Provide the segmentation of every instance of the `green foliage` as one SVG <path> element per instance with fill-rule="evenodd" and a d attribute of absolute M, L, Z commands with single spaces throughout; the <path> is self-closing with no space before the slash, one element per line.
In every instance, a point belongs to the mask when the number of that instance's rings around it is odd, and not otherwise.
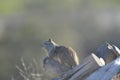
<path fill-rule="evenodd" d="M 20 10 L 21 9 L 23 0 L 0 0 L 0 14 L 11 14 L 15 12 Z"/>
<path fill-rule="evenodd" d="M 79 8 L 86 5 L 87 7 L 87 3 L 89 6 L 89 4 L 93 6 L 94 7 L 112 6 L 119 5 L 120 3 L 120 1 L 118 0 L 92 0 L 88 1 L 82 0 L 24 0 L 26 1 L 22 0 L 0 0 L 0 14 L 13 14 L 17 12 L 19 12 L 23 10 L 29 10 L 33 9 L 33 10 L 35 9 L 40 10 L 40 9 L 44 11 L 45 10 L 49 11 L 50 14 L 50 11 L 58 10 L 66 8 L 69 9 L 74 9 L 79 7 Z"/>

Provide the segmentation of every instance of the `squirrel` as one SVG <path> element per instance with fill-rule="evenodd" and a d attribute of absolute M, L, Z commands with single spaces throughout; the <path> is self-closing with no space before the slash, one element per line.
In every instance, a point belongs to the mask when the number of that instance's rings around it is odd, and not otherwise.
<path fill-rule="evenodd" d="M 44 42 L 43 45 L 43 47 L 47 50 L 49 57 L 50 57 L 59 62 L 59 63 L 69 67 L 72 68 L 77 65 L 79 64 L 79 60 L 76 52 L 70 47 L 63 46 L 56 44 L 52 39 L 48 39 L 50 40 Z"/>

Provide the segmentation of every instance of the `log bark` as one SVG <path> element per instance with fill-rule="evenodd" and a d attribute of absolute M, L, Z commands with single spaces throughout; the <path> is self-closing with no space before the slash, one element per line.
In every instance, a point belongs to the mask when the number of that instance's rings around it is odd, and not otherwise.
<path fill-rule="evenodd" d="M 113 76 L 117 74 L 120 70 L 120 57 L 119 57 L 113 61 L 105 66 L 101 68 L 89 76 L 86 80 L 111 80 Z"/>
<path fill-rule="evenodd" d="M 92 54 L 85 58 L 79 65 L 75 67 L 71 70 L 66 73 L 66 75 L 60 80 L 83 80 L 88 76 L 90 76 L 88 75 L 98 69 L 104 65 L 105 65 L 104 60 L 101 61 L 101 59 L 99 59 L 96 55 L 92 53 Z"/>
<path fill-rule="evenodd" d="M 109 63 L 115 59 L 119 56 L 120 56 L 120 50 L 117 46 L 109 44 L 107 41 L 106 44 L 101 44 L 103 45 L 99 46 L 96 52 L 96 54 L 100 59 L 100 57 L 104 59 L 106 64 Z"/>

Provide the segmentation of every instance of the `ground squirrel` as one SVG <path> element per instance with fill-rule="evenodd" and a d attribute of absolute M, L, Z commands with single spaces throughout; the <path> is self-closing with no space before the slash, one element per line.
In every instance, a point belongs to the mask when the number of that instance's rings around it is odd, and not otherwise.
<path fill-rule="evenodd" d="M 52 59 L 56 60 L 60 63 L 71 68 L 79 64 L 79 60 L 77 55 L 75 51 L 70 47 L 61 46 L 57 44 L 51 39 L 49 39 L 49 40 L 44 42 L 43 45 L 43 46 L 48 52 L 49 57 L 54 58 Z"/>

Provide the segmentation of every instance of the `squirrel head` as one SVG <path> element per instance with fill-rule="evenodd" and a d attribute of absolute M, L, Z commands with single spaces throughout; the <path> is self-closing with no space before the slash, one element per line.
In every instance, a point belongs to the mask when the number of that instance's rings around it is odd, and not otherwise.
<path fill-rule="evenodd" d="M 43 43 L 43 47 L 50 53 L 54 48 L 55 50 L 55 47 L 59 44 L 56 44 L 51 38 L 49 39 Z"/>

